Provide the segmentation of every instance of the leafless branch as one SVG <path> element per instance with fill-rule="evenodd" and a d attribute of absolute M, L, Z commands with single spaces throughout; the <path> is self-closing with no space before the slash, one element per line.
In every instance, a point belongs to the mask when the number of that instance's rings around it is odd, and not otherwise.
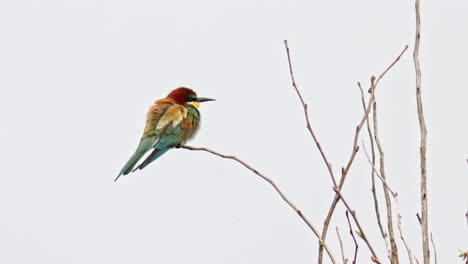
<path fill-rule="evenodd" d="M 392 206 L 389 192 L 387 188 L 383 184 L 384 198 L 385 196 L 387 215 L 387 226 L 389 234 L 389 238 L 391 247 L 391 264 L 399 264 L 398 253 L 398 249 L 396 244 L 395 239 L 393 228 L 393 221 Z M 385 167 L 385 161 L 383 148 L 380 142 L 378 130 L 377 115 L 377 104 L 374 99 L 373 106 L 373 119 L 374 137 L 378 150 L 379 154 L 379 158 L 380 176 L 386 180 Z"/>
<path fill-rule="evenodd" d="M 349 161 L 346 168 L 342 168 L 342 174 L 339 185 L 337 187 L 331 164 L 326 157 L 316 136 L 313 131 L 309 121 L 307 107 L 297 86 L 295 80 L 292 67 L 290 53 L 287 40 L 284 41 L 284 42 L 287 53 L 289 68 L 293 86 L 303 106 L 308 130 L 311 134 L 317 146 L 328 169 L 333 182 L 336 195 L 324 225 L 324 229 L 321 240 L 324 241 L 326 237 L 326 233 L 333 213 L 337 203 L 341 198 L 345 204 L 346 203 L 348 210 L 352 211 L 348 204 L 345 201 L 340 191 L 344 183 L 344 181 L 359 148 L 357 143 L 360 131 L 364 123 L 367 119 L 370 111 L 370 107 L 367 108 L 364 116 L 356 129 L 356 134 L 355 134 L 353 150 Z M 370 104 L 374 99 L 374 93 L 375 87 L 388 70 L 399 60 L 408 47 L 407 44 L 404 49 L 394 61 L 379 77 L 372 88 L 371 98 L 369 100 Z M 366 241 L 369 248 L 373 254 L 373 260 L 379 264 L 379 261 L 377 256 L 370 245 L 369 241 Z M 322 263 L 323 259 L 323 246 L 320 244 L 319 251 L 319 263 Z M 353 213 L 353 218 L 356 222 L 357 226 L 361 229 L 355 213 Z"/>
<path fill-rule="evenodd" d="M 413 252 L 413 256 L 416 262 L 416 264 L 420 264 L 419 260 L 417 258 L 414 254 Z"/>
<path fill-rule="evenodd" d="M 375 186 L 375 172 L 372 168 L 371 175 L 371 191 L 373 196 L 374 204 L 374 208 L 376 215 L 377 221 L 381 235 L 385 243 L 388 254 L 389 259 L 391 259 L 391 252 L 389 244 L 387 240 L 387 234 L 382 225 L 381 220 L 378 199 L 377 194 Z M 375 157 L 374 140 L 369 120 L 369 118 L 366 122 L 371 148 L 372 160 L 368 159 L 372 166 L 375 167 Z M 358 86 L 360 90 L 361 94 L 361 100 L 364 112 L 366 109 L 365 94 L 359 81 Z M 371 87 L 373 86 L 375 79 L 374 75 L 371 78 Z"/>
<path fill-rule="evenodd" d="M 302 211 L 298 209 L 294 203 L 287 198 L 287 197 L 274 181 L 260 172 L 259 171 L 240 159 L 234 156 L 230 155 L 225 155 L 207 148 L 201 147 L 182 146 L 179 148 L 182 148 L 194 151 L 204 151 L 220 157 L 222 158 L 234 160 L 236 161 L 255 174 L 270 184 L 281 197 L 299 216 L 307 225 L 313 232 L 319 240 L 319 244 L 323 246 L 326 250 L 332 262 L 332 263 L 336 264 L 336 260 L 335 260 L 334 256 L 328 246 L 325 242 L 320 240 L 321 237 L 319 232 L 311 222 L 307 218 L 302 212 Z"/>
<path fill-rule="evenodd" d="M 353 146 L 350 158 L 345 168 L 342 168 L 341 178 L 337 189 L 341 191 L 347 175 L 357 153 L 359 149 L 358 144 L 358 140 L 360 132 L 369 115 L 369 113 L 371 110 L 371 106 L 374 100 L 374 92 L 376 88 L 380 81 L 389 70 L 397 63 L 408 48 L 408 45 L 406 45 L 402 52 L 398 56 L 379 76 L 374 84 L 371 89 L 371 94 L 369 100 L 367 104 L 367 108 L 359 124 L 356 129 Z M 322 241 L 325 241 L 329 225 L 335 209 L 337 204 L 340 199 L 340 195 L 336 194 L 333 200 L 326 218 L 324 222 L 324 226 L 322 232 Z M 323 247 L 319 247 L 319 264 L 322 264 L 323 260 Z"/>
<path fill-rule="evenodd" d="M 364 142 L 362 142 L 362 146 L 367 159 L 369 164 L 370 164 L 375 173 L 376 176 L 381 180 L 384 185 L 389 191 L 394 198 L 396 196 L 396 192 L 394 192 L 385 179 L 382 177 L 377 169 L 374 164 L 373 165 L 369 157 L 369 154 L 366 147 L 365 146 Z"/>
<path fill-rule="evenodd" d="M 416 89 L 417 109 L 421 135 L 420 150 L 421 184 L 421 202 L 422 238 L 423 248 L 424 264 L 430 264 L 429 232 L 428 227 L 427 185 L 426 158 L 427 136 L 427 130 L 425 122 L 421 91 L 421 69 L 419 59 L 419 52 L 421 28 L 420 5 L 420 0 L 415 0 L 416 23 L 415 44 L 413 54 L 416 76 Z"/>
<path fill-rule="evenodd" d="M 343 264 L 347 264 L 347 259 L 345 257 L 344 253 L 343 244 L 339 231 L 338 226 L 336 226 L 336 232 L 339 240 L 340 248 Z"/>
<path fill-rule="evenodd" d="M 297 86 L 294 76 L 291 60 L 290 51 L 289 49 L 287 40 L 284 40 L 284 42 L 287 54 L 288 62 L 292 84 L 300 100 L 304 110 L 304 113 L 306 122 L 306 126 L 310 133 L 313 138 L 314 141 L 318 148 L 323 159 L 326 164 L 328 170 L 334 185 L 334 187 L 337 187 L 337 185 L 335 177 L 333 172 L 331 163 L 328 160 L 315 134 L 310 123 L 310 120 L 308 114 L 308 107 L 303 98 Z"/>
<path fill-rule="evenodd" d="M 396 192 L 394 196 L 395 202 L 396 210 L 398 222 L 398 227 L 400 235 L 400 237 L 404 244 L 407 251 L 408 256 L 410 263 L 411 264 L 413 264 L 413 260 L 412 256 L 413 256 L 411 249 L 408 244 L 404 235 L 404 234 L 401 222 L 401 216 L 399 206 L 398 194 Z"/>
<path fill-rule="evenodd" d="M 366 244 L 368 247 L 372 255 L 371 260 L 375 263 L 379 264 L 381 263 L 376 254 L 372 246 L 366 236 L 363 229 L 360 224 L 360 223 L 357 218 L 356 213 L 357 212 L 353 211 L 338 189 L 339 188 L 334 188 L 335 193 L 339 196 L 339 198 L 351 214 L 355 223 L 359 230 L 360 236 Z"/>
<path fill-rule="evenodd" d="M 358 251 L 358 247 L 359 247 L 355 237 L 354 234 L 351 223 L 349 217 L 348 211 L 345 212 L 345 213 L 349 227 L 350 231 L 350 233 L 354 242 L 355 246 L 355 252 L 353 262 L 353 264 L 356 264 L 357 255 Z"/>
<path fill-rule="evenodd" d="M 437 254 L 435 244 L 433 240 L 432 232 L 431 231 L 430 237 L 433 248 L 434 254 L 434 263 L 437 264 Z"/>
<path fill-rule="evenodd" d="M 395 200 L 395 204 L 398 222 L 398 227 L 400 235 L 400 237 L 404 244 L 407 251 L 409 260 L 411 264 L 413 264 L 413 255 L 411 249 L 408 244 L 404 235 L 403 229 L 402 229 L 400 209 L 399 206 L 398 193 L 394 192 L 383 177 L 381 176 L 375 167 L 375 165 L 371 163 L 371 161 L 369 157 L 369 155 L 363 142 L 362 141 L 362 145 L 366 156 L 369 163 L 370 164 L 378 177 L 382 182 L 385 187 L 391 194 Z"/>

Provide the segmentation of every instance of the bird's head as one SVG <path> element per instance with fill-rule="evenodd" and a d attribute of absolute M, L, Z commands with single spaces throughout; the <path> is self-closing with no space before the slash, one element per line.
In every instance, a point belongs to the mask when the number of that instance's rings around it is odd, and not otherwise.
<path fill-rule="evenodd" d="M 199 108 L 199 104 L 200 102 L 211 101 L 215 101 L 215 99 L 200 97 L 198 97 L 196 93 L 192 90 L 188 88 L 184 87 L 180 87 L 176 89 L 175 89 L 169 93 L 167 97 L 172 99 L 173 100 L 178 104 L 184 105 L 185 104 L 190 104 L 194 106 L 194 107 L 198 109 Z"/>

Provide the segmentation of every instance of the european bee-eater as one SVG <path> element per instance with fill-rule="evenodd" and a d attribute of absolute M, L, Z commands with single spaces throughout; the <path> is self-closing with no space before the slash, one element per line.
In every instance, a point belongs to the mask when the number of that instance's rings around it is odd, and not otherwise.
<path fill-rule="evenodd" d="M 147 114 L 146 124 L 142 138 L 135 152 L 121 170 L 114 182 L 122 175 L 126 175 L 131 172 L 139 169 L 141 170 L 172 148 L 181 146 L 194 137 L 199 128 L 200 120 L 200 114 L 198 110 L 200 102 L 210 101 L 214 101 L 214 99 L 200 97 L 191 89 L 184 87 L 180 87 L 170 92 L 167 97 L 156 101 L 150 108 Z M 136 166 L 139 160 L 151 149 L 154 149 L 151 153 L 143 162 Z"/>

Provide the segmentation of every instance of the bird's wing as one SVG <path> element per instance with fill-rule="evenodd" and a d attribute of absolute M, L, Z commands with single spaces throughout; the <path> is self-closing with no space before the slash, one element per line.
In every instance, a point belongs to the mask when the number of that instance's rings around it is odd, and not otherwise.
<path fill-rule="evenodd" d="M 187 116 L 187 109 L 180 105 L 173 105 L 168 108 L 164 114 L 160 119 L 156 125 L 155 138 L 156 136 L 157 140 L 153 142 L 151 148 L 154 148 L 153 152 L 138 166 L 133 170 L 142 169 L 158 158 L 171 148 L 180 144 L 183 142 L 188 132 L 184 130 L 183 121 Z"/>
<path fill-rule="evenodd" d="M 187 117 L 188 110 L 183 106 L 181 105 L 174 104 L 167 109 L 156 125 L 156 130 L 159 130 L 165 128 L 168 124 L 172 124 L 172 127 L 176 127 L 183 119 Z"/>
<path fill-rule="evenodd" d="M 162 118 L 165 123 L 171 115 L 178 117 L 174 110 L 167 111 L 175 105 L 169 101 L 165 100 L 160 100 L 155 103 L 148 111 L 146 124 L 143 136 L 136 150 L 121 170 L 119 174 L 115 180 L 116 180 L 122 175 L 126 175 L 132 171 L 137 164 L 140 159 L 150 150 L 156 146 L 161 138 L 160 137 L 161 129 L 156 129 L 157 125 Z M 165 116 L 167 112 L 169 115 Z"/>

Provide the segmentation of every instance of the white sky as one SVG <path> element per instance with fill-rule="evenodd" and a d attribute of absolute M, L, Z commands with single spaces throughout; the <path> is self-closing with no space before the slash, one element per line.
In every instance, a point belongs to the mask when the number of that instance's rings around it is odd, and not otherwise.
<path fill-rule="evenodd" d="M 290 82 L 283 40 L 289 39 L 297 81 L 309 106 L 312 124 L 337 174 L 349 158 L 355 127 L 363 114 L 356 81 L 360 81 L 368 87 L 370 76 L 380 74 L 408 43 L 410 49 L 382 81 L 377 91 L 381 140 L 386 152 L 386 168 L 390 183 L 399 194 L 403 225 L 410 245 L 421 261 L 420 229 L 415 216 L 419 209 L 419 128 L 417 122 L 412 54 L 414 38 L 414 1 L 108 1 L 0 1 L 0 157 L 2 161 L 0 192 L 0 263 L 316 263 L 318 246 L 316 237 L 268 184 L 236 163 L 204 153 L 181 150 L 171 151 L 143 170 L 120 179 L 116 184 L 113 180 L 136 147 L 142 133 L 146 111 L 152 102 L 181 85 L 190 86 L 201 96 L 217 98 L 217 102 L 202 104 L 203 127 L 191 145 L 208 147 L 224 153 L 237 155 L 273 179 L 320 230 L 332 199 L 332 184 L 323 162 L 305 127 L 302 110 Z M 421 57 L 423 80 L 423 92 L 428 130 L 429 223 L 436 244 L 439 263 L 460 263 L 458 248 L 468 249 L 468 231 L 464 214 L 468 207 L 468 167 L 465 160 L 468 156 L 467 88 L 466 83 L 468 1 L 423 1 Z M 370 189 L 370 170 L 363 153 L 359 152 L 343 191 L 357 213 L 381 260 L 386 260 L 384 246 L 377 229 Z M 344 206 L 338 205 L 327 240 L 336 257 L 340 258 L 335 229 L 339 225 L 348 258 L 352 258 L 354 248 L 345 219 Z M 369 252 L 361 240 L 358 255 L 361 263 L 369 263 Z M 398 240 L 401 263 L 408 262 L 402 242 Z"/>

